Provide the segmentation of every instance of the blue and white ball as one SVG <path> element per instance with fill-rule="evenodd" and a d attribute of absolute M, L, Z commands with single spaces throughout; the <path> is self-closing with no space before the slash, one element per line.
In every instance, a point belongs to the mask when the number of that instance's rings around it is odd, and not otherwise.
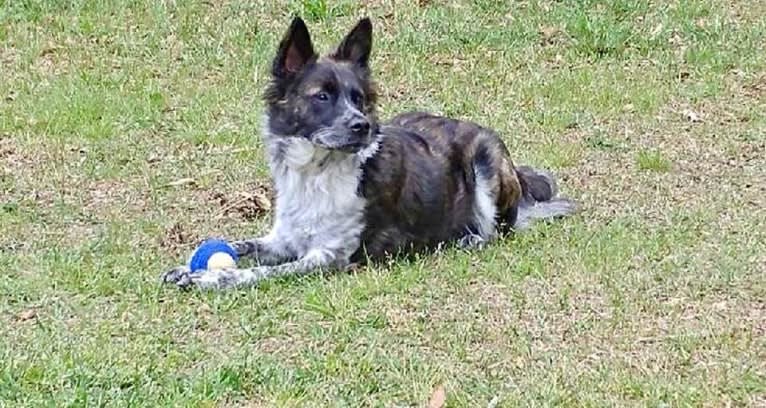
<path fill-rule="evenodd" d="M 208 239 L 199 245 L 191 257 L 189 263 L 190 271 L 195 272 L 201 270 L 217 270 L 222 269 L 235 268 L 238 256 L 234 248 L 225 241 L 218 239 Z"/>

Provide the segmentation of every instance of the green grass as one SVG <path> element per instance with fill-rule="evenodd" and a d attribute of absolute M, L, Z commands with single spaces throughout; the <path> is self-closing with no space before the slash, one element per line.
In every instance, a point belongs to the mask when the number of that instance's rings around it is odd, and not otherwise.
<path fill-rule="evenodd" d="M 639 151 L 637 155 L 637 161 L 639 169 L 644 170 L 649 170 L 663 172 L 670 170 L 671 164 L 662 154 L 661 152 L 654 150 L 656 151 Z"/>
<path fill-rule="evenodd" d="M 766 125 L 766 8 L 759 1 L 542 1 L 364 2 L 302 1 L 267 7 L 268 2 L 108 0 L 102 1 L 0 0 L 0 293 L 0 406 L 423 406 L 436 386 L 445 385 L 448 406 L 599 406 L 760 406 L 766 403 L 766 260 L 765 143 Z M 372 15 L 376 29 L 374 67 L 381 89 L 381 113 L 385 118 L 406 109 L 428 109 L 488 124 L 502 133 L 516 162 L 549 167 L 561 177 L 562 191 L 582 202 L 581 214 L 495 243 L 477 254 L 454 250 L 365 268 L 358 273 L 268 282 L 257 289 L 223 294 L 182 293 L 157 286 L 158 274 L 183 260 L 200 238 L 256 236 L 268 226 L 269 214 L 248 215 L 222 209 L 269 178 L 260 140 L 261 94 L 275 47 L 293 12 L 305 15 L 319 49 L 326 50 L 362 15 Z M 681 112 L 691 108 L 705 119 L 690 123 Z M 194 184 L 171 185 L 181 178 L 194 178 Z"/>

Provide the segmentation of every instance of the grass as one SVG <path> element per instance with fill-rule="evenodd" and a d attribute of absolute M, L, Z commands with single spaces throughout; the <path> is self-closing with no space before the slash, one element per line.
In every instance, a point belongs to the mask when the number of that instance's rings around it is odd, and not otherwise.
<path fill-rule="evenodd" d="M 0 0 L 0 269 L 0 406 L 423 406 L 436 386 L 444 384 L 448 406 L 761 406 L 766 404 L 765 170 L 766 8 L 760 1 L 560 1 L 346 2 L 304 1 L 275 6 L 266 2 L 109 0 L 102 1 Z M 376 29 L 374 67 L 381 86 L 381 114 L 385 117 L 409 108 L 427 109 L 486 123 L 502 133 L 517 162 L 549 167 L 560 176 L 563 191 L 583 203 L 578 217 L 539 227 L 474 254 L 455 250 L 369 267 L 354 274 L 270 282 L 254 290 L 223 294 L 182 293 L 157 287 L 158 273 L 182 261 L 198 241 L 206 236 L 249 237 L 266 229 L 269 214 L 238 210 L 230 205 L 269 179 L 260 140 L 261 94 L 275 47 L 293 12 L 305 15 L 322 50 L 333 44 L 361 15 L 372 15 Z M 705 120 L 690 122 L 683 113 L 691 109 Z"/>
<path fill-rule="evenodd" d="M 661 152 L 657 151 L 648 151 L 639 151 L 637 155 L 637 161 L 639 169 L 644 170 L 649 170 L 665 172 L 671 169 L 671 163 L 667 159 L 663 157 Z"/>

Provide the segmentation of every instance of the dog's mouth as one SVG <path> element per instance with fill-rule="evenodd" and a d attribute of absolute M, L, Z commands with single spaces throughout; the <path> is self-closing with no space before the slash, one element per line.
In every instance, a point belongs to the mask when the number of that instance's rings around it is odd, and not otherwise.
<path fill-rule="evenodd" d="M 349 132 L 344 132 L 329 128 L 325 128 L 313 133 L 310 138 L 311 142 L 316 145 L 329 150 L 353 154 L 357 153 L 369 146 L 372 140 L 371 133 L 361 137 L 354 135 Z"/>
<path fill-rule="evenodd" d="M 341 146 L 339 146 L 332 150 L 336 150 L 348 153 L 357 153 L 365 148 L 369 145 L 368 143 L 356 142 L 352 143 L 351 143 Z"/>

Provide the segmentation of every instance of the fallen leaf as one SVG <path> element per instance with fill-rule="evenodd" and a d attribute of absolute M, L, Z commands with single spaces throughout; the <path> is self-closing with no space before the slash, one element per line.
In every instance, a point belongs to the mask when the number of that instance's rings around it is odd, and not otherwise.
<path fill-rule="evenodd" d="M 236 193 L 236 197 L 230 198 L 220 193 L 214 193 L 214 198 L 218 200 L 222 207 L 217 214 L 216 219 L 233 213 L 237 214 L 246 219 L 253 219 L 271 210 L 272 206 L 271 195 L 270 189 L 265 185 L 257 184 L 256 186 Z"/>
<path fill-rule="evenodd" d="M 150 153 L 147 158 L 146 161 L 148 163 L 155 163 L 160 161 L 161 160 L 161 156 L 159 154 L 155 153 Z"/>
<path fill-rule="evenodd" d="M 428 404 L 428 408 L 440 408 L 444 407 L 446 400 L 446 393 L 445 389 L 443 385 L 438 385 L 433 391 L 429 400 Z"/>
<path fill-rule="evenodd" d="M 182 178 L 169 182 L 166 186 L 173 187 L 174 187 L 186 185 L 191 185 L 196 184 L 196 180 L 193 178 Z"/>
<path fill-rule="evenodd" d="M 344 271 L 348 273 L 354 273 L 360 270 L 361 268 L 361 266 L 357 263 L 352 263 L 344 267 Z"/>
<path fill-rule="evenodd" d="M 677 47 L 683 46 L 685 42 L 683 38 L 680 34 L 680 33 L 674 30 L 670 36 L 668 40 L 670 44 L 671 45 Z"/>
<path fill-rule="evenodd" d="M 197 311 L 200 314 L 211 315 L 213 312 L 212 308 L 206 303 L 202 303 L 198 306 Z"/>
<path fill-rule="evenodd" d="M 561 31 L 558 27 L 552 26 L 548 26 L 540 28 L 539 32 L 541 36 L 541 41 L 542 45 L 554 43 L 556 38 Z"/>
<path fill-rule="evenodd" d="M 16 316 L 16 320 L 21 321 L 27 321 L 33 319 L 37 317 L 37 313 L 35 309 L 29 309 L 20 313 Z"/>
<path fill-rule="evenodd" d="M 59 48 L 55 45 L 53 44 L 49 44 L 41 50 L 40 55 L 42 57 L 55 53 L 58 49 Z"/>
<path fill-rule="evenodd" d="M 256 189 L 253 193 L 254 201 L 256 205 L 260 210 L 267 211 L 271 210 L 271 201 L 267 188 L 261 187 Z"/>
<path fill-rule="evenodd" d="M 699 114 L 694 111 L 690 109 L 687 109 L 683 111 L 683 115 L 689 122 L 696 123 L 702 122 L 702 119 Z"/>

